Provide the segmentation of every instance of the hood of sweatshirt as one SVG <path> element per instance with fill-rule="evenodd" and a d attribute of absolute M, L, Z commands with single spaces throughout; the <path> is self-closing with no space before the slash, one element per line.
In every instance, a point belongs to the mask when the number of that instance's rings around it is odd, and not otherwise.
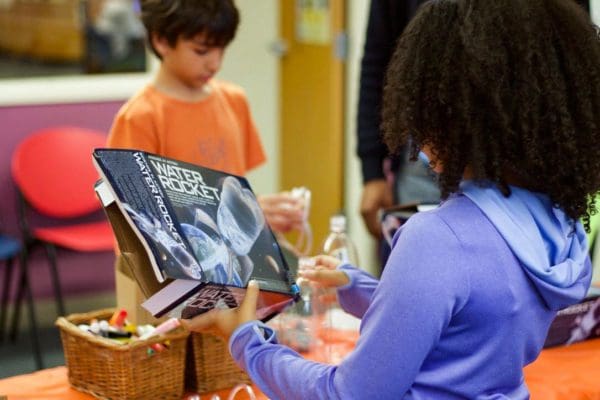
<path fill-rule="evenodd" d="M 533 282 L 549 309 L 558 310 L 580 301 L 586 294 L 591 281 L 591 264 L 588 259 L 588 248 L 586 234 L 580 221 L 574 222 L 560 209 L 553 206 L 550 200 L 546 195 L 511 186 L 511 196 L 505 197 L 494 184 L 488 187 L 480 187 L 472 181 L 463 181 L 460 187 L 463 194 L 476 204 L 496 228 L 520 262 L 525 271 Z"/>

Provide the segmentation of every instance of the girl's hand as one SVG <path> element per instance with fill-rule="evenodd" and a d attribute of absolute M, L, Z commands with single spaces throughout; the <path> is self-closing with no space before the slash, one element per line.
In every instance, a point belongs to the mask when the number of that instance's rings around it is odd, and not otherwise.
<path fill-rule="evenodd" d="M 214 309 L 190 319 L 182 319 L 181 323 L 187 330 L 198 332 L 209 332 L 221 337 L 228 342 L 231 335 L 239 326 L 245 323 L 256 319 L 256 311 L 259 292 L 259 287 L 257 281 L 250 281 L 247 287 L 245 296 L 239 307 L 231 309 Z"/>
<path fill-rule="evenodd" d="M 312 269 L 298 271 L 299 276 L 319 284 L 324 287 L 340 287 L 349 283 L 350 279 L 346 273 L 336 269 L 342 262 L 338 259 L 334 257 L 325 255 L 320 255 L 313 258 L 316 266 Z"/>

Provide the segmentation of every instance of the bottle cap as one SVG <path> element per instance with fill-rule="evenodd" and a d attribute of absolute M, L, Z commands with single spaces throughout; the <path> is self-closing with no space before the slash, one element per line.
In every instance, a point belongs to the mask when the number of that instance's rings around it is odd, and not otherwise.
<path fill-rule="evenodd" d="M 335 215 L 330 218 L 330 230 L 333 231 L 338 232 L 342 232 L 346 230 L 346 217 L 343 215 Z"/>

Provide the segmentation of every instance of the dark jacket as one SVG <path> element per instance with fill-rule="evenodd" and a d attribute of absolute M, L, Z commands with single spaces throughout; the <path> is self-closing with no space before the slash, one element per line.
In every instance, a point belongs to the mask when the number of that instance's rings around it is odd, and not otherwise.
<path fill-rule="evenodd" d="M 383 83 L 386 68 L 394 50 L 396 41 L 420 5 L 426 1 L 408 0 L 372 0 L 371 3 L 364 50 L 361 64 L 360 83 L 360 91 L 358 109 L 358 140 L 357 153 L 361 160 L 363 178 L 363 182 L 384 177 L 383 166 L 383 161 L 388 155 L 388 149 L 381 139 L 380 127 L 381 119 L 381 103 Z"/>

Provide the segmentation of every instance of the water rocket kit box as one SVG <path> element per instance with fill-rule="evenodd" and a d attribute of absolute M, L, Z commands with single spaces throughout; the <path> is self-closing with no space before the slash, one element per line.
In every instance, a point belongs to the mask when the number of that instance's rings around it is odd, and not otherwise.
<path fill-rule="evenodd" d="M 93 156 L 101 178 L 95 188 L 115 233 L 121 254 L 141 290 L 148 299 L 141 305 L 156 317 L 168 315 L 184 318 L 189 318 L 217 307 L 236 307 L 243 298 L 247 284 L 252 279 L 259 283 L 260 289 L 258 317 L 266 321 L 295 300 L 298 291 L 279 246 L 246 179 L 218 171 L 136 150 L 96 149 Z"/>

